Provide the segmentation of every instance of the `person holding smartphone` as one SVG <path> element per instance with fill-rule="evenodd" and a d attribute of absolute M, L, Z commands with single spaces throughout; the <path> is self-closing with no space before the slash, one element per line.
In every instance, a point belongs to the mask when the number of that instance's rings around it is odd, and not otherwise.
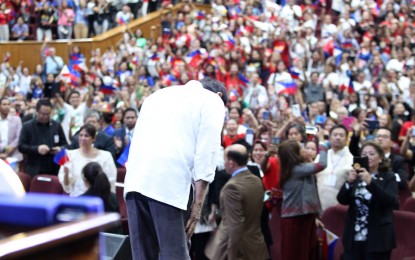
<path fill-rule="evenodd" d="M 321 206 L 317 188 L 315 175 L 326 168 L 327 164 L 327 148 L 324 142 L 320 142 L 319 148 L 320 152 L 319 160 L 317 163 L 311 162 L 307 162 L 303 154 L 302 148 L 297 140 L 289 140 L 280 144 L 278 148 L 278 155 L 280 163 L 280 182 L 283 192 L 283 197 L 281 209 L 281 259 L 295 259 L 299 260 L 314 259 L 317 252 L 316 219 L 321 210 Z M 319 135 L 319 140 L 323 140 L 322 130 Z"/>
<path fill-rule="evenodd" d="M 390 259 L 392 249 L 396 247 L 396 243 L 394 227 L 393 211 L 398 204 L 398 186 L 394 175 L 390 169 L 390 162 L 385 156 L 383 149 L 376 143 L 369 141 L 364 144 L 361 151 L 361 157 L 368 157 L 368 170 L 357 163 L 354 163 L 353 168 L 349 173 L 348 179 L 343 185 L 338 193 L 337 198 L 340 204 L 349 206 L 347 214 L 344 232 L 342 240 L 344 248 L 343 259 L 347 260 L 356 259 Z"/>

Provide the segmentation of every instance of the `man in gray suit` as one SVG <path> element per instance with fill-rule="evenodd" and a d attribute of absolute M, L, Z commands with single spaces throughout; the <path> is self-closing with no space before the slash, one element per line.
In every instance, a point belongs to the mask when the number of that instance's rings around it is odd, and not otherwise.
<path fill-rule="evenodd" d="M 17 160 L 17 161 L 21 161 L 23 158 L 22 154 L 17 149 L 19 139 L 22 126 L 21 119 L 17 116 L 9 115 L 11 102 L 6 98 L 1 98 L 0 101 L 0 159 L 5 159 L 11 157 Z"/>
<path fill-rule="evenodd" d="M 222 220 L 218 229 L 214 237 L 207 246 L 205 251 L 207 258 L 217 260 L 224 259 L 252 259 L 262 260 L 270 258 L 268 253 L 263 235 L 261 231 L 261 216 L 263 205 L 264 188 L 261 179 L 251 173 L 247 168 L 248 156 L 248 150 L 242 145 L 238 144 L 234 144 L 226 148 L 225 153 L 225 171 L 232 176 L 223 188 L 220 195 L 220 201 L 222 216 Z"/>

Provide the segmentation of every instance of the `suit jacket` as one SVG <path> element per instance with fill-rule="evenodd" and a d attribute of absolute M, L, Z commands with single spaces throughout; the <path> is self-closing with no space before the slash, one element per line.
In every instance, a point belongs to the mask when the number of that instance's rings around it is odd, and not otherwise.
<path fill-rule="evenodd" d="M 220 204 L 222 215 L 222 220 L 217 231 L 206 247 L 205 253 L 208 258 L 217 260 L 224 259 L 238 259 L 240 253 L 243 259 L 256 259 L 261 260 L 269 257 L 263 235 L 261 231 L 260 221 L 263 207 L 263 199 L 264 189 L 261 180 L 248 171 L 244 171 L 231 178 L 225 185 L 222 190 L 220 196 Z"/>
<path fill-rule="evenodd" d="M 399 189 L 403 189 L 407 187 L 408 175 L 408 168 L 409 170 L 406 160 L 402 156 L 395 154 L 391 153 L 390 156 L 391 164 L 393 173 L 398 174 L 399 176 L 400 181 L 397 180 Z"/>
<path fill-rule="evenodd" d="M 16 148 L 15 150 L 10 156 L 17 159 L 19 161 L 23 160 L 23 156 L 17 149 L 21 131 L 22 127 L 22 123 L 20 117 L 14 116 L 10 116 L 10 114 L 7 118 L 8 124 L 8 142 L 7 144 L 0 142 L 0 151 L 3 151 L 7 146 Z M 0 139 L 1 141 L 1 132 L 0 134 Z"/>
<path fill-rule="evenodd" d="M 399 182 L 397 177 L 397 180 L 399 189 L 403 189 L 407 187 L 408 173 L 408 168 L 407 164 L 405 160 L 402 156 L 392 153 L 391 152 L 389 159 L 391 160 L 392 172 L 398 174 L 399 176 L 400 181 Z M 351 152 L 354 156 L 360 156 L 359 153 L 360 147 L 359 149 L 360 136 L 355 136 L 354 134 L 351 138 L 349 145 L 349 148 Z"/>
<path fill-rule="evenodd" d="M 96 139 L 94 145 L 95 148 L 107 151 L 111 153 L 115 161 L 116 151 L 115 145 L 113 139 L 102 131 L 98 131 Z M 79 147 L 79 141 L 78 137 L 79 133 L 78 133 L 73 137 L 70 147 L 69 145 L 69 149 L 78 149 Z"/>
<path fill-rule="evenodd" d="M 114 133 L 114 137 L 116 137 L 120 138 L 121 141 L 122 139 L 122 146 L 119 152 L 121 154 L 124 150 L 125 148 L 128 144 L 128 138 L 126 138 L 127 131 L 125 126 L 124 126 L 121 128 L 116 129 Z"/>
<path fill-rule="evenodd" d="M 37 119 L 33 119 L 23 124 L 19 139 L 18 149 L 22 154 L 26 155 L 25 172 L 32 176 L 39 174 L 48 174 L 57 175 L 59 170 L 59 166 L 53 162 L 54 155 L 51 153 L 44 155 L 39 154 L 38 149 L 39 145 L 44 144 L 51 148 L 56 147 L 65 147 L 67 143 L 62 127 L 58 122 L 52 120 L 46 124 L 42 124 L 37 121 Z"/>
<path fill-rule="evenodd" d="M 396 247 L 396 242 L 394 228 L 393 210 L 399 202 L 398 195 L 398 186 L 395 177 L 393 173 L 381 173 L 376 176 L 376 180 L 373 176 L 371 183 L 367 187 L 368 190 L 372 195 L 369 207 L 368 226 L 368 233 L 367 237 L 368 247 L 368 252 L 382 252 L 389 251 Z M 356 214 L 357 209 L 354 198 L 355 190 L 355 185 L 351 184 L 351 187 L 347 188 L 345 183 L 340 190 L 337 198 L 340 204 L 349 205 L 349 206 L 346 218 L 346 223 L 342 240 L 345 250 L 351 251 L 354 238 L 354 230 Z"/>

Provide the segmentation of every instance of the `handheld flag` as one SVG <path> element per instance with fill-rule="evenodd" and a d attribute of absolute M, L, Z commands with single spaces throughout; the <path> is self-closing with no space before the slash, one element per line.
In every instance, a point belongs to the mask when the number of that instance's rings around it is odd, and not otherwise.
<path fill-rule="evenodd" d="M 124 167 L 126 167 L 126 164 L 128 160 L 129 151 L 130 147 L 130 142 L 126 147 L 117 161 L 118 163 Z"/>
<path fill-rule="evenodd" d="M 11 157 L 7 157 L 4 161 L 14 170 L 16 170 L 17 169 L 18 161 L 16 158 Z"/>
<path fill-rule="evenodd" d="M 238 80 L 240 84 L 246 87 L 250 82 L 242 73 L 238 73 Z"/>
<path fill-rule="evenodd" d="M 333 54 L 335 58 L 335 62 L 337 66 L 340 65 L 341 61 L 342 61 L 342 57 L 343 53 L 342 49 L 336 45 L 335 45 L 333 50 Z"/>
<path fill-rule="evenodd" d="M 353 84 L 351 71 L 348 71 L 349 81 L 347 85 L 346 86 L 346 82 L 345 82 L 341 85 L 340 90 L 343 91 L 347 89 L 349 94 L 354 93 L 354 88 Z"/>
<path fill-rule="evenodd" d="M 223 38 L 225 44 L 227 44 L 230 49 L 233 49 L 234 48 L 236 43 L 234 39 L 233 40 L 232 36 L 228 35 L 224 35 Z"/>
<path fill-rule="evenodd" d="M 276 84 L 276 88 L 277 94 L 284 94 L 293 95 L 295 94 L 297 90 L 297 86 L 295 82 L 293 81 L 289 81 L 291 82 L 283 82 Z"/>
<path fill-rule="evenodd" d="M 155 61 L 156 61 L 160 60 L 160 56 L 159 58 L 156 52 L 155 54 L 153 54 L 150 58 L 150 60 Z"/>
<path fill-rule="evenodd" d="M 291 66 L 293 67 L 290 67 L 290 73 L 292 78 L 295 79 L 299 79 L 300 74 L 301 74 L 300 70 L 295 67 Z"/>
<path fill-rule="evenodd" d="M 65 164 L 65 163 L 69 161 L 69 158 L 66 152 L 66 149 L 62 148 L 54 157 L 53 161 L 57 164 L 61 166 Z"/>
<path fill-rule="evenodd" d="M 99 90 L 103 93 L 109 95 L 114 94 L 114 93 L 117 89 L 116 87 L 109 85 L 102 85 Z"/>
<path fill-rule="evenodd" d="M 340 238 L 328 230 L 326 229 L 324 229 L 323 240 L 323 246 L 322 251 L 325 260 L 334 260 L 334 252 L 337 241 Z"/>
<path fill-rule="evenodd" d="M 195 50 L 187 55 L 188 64 L 192 67 L 197 67 L 202 60 L 201 50 Z"/>

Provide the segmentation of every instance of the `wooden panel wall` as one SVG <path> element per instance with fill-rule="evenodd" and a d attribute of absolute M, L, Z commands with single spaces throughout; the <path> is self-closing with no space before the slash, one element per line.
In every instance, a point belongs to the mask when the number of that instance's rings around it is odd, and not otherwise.
<path fill-rule="evenodd" d="M 0 58 L 4 58 L 6 53 L 11 52 L 10 63 L 13 66 L 17 66 L 20 61 L 23 61 L 23 66 L 29 67 L 30 71 L 33 72 L 36 65 L 42 63 L 40 52 L 42 42 L 33 41 L 15 42 L 14 41 L 0 43 Z M 116 27 L 101 35 L 99 35 L 93 38 L 78 40 L 72 40 L 72 44 L 80 47 L 82 52 L 89 61 L 91 54 L 91 50 L 94 50 L 99 47 L 103 53 L 109 46 L 115 46 L 122 36 L 125 27 Z M 182 4 L 177 4 L 171 9 L 166 10 L 166 9 L 157 11 L 135 20 L 128 24 L 131 31 L 134 31 L 139 28 L 143 31 L 144 37 L 150 37 L 150 27 L 154 25 L 159 26 L 162 15 L 171 12 L 176 13 L 182 6 Z M 66 40 L 57 40 L 55 41 L 51 41 L 48 45 L 51 47 L 55 47 L 57 55 L 62 57 L 67 64 L 68 60 L 68 46 Z M 198 9 L 210 12 L 210 5 L 197 5 Z"/>

